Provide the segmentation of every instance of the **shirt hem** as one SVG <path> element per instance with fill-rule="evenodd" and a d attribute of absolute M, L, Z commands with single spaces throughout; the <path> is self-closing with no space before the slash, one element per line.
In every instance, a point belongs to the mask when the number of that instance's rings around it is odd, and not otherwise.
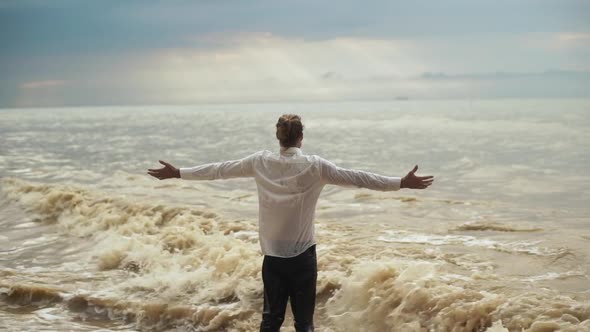
<path fill-rule="evenodd" d="M 265 254 L 263 253 L 264 256 L 267 256 L 281 258 L 292 258 L 302 254 L 304 252 L 314 245 L 318 244 L 315 242 L 313 242 L 313 243 L 306 247 L 300 252 L 291 256 L 280 256 Z"/>

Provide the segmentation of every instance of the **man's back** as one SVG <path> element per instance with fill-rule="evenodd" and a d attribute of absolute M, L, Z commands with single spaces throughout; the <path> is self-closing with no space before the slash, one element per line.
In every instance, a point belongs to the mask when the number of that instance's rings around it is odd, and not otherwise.
<path fill-rule="evenodd" d="M 253 175 L 257 183 L 259 203 L 259 227 L 261 248 L 265 255 L 284 257 L 293 257 L 303 252 L 315 243 L 314 228 L 313 223 L 316 203 L 324 184 L 321 180 L 320 160 L 317 156 L 303 155 L 299 148 L 292 147 L 288 149 L 282 148 L 280 152 L 261 151 L 258 157 L 253 158 Z"/>

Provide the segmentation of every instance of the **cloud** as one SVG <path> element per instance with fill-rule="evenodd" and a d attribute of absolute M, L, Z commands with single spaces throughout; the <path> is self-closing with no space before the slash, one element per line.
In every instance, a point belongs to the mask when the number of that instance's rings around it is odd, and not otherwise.
<path fill-rule="evenodd" d="M 50 2 L 36 0 L 0 1 L 0 105 L 40 105 L 44 103 L 89 104 L 227 102 L 267 100 L 366 99 L 405 95 L 415 98 L 439 98 L 471 96 L 542 96 L 557 81 L 564 84 L 550 93 L 556 96 L 589 95 L 584 88 L 570 88 L 570 82 L 585 82 L 586 78 L 576 78 L 574 73 L 590 71 L 588 56 L 590 49 L 590 3 L 582 0 L 555 1 L 551 0 L 491 1 L 452 0 L 441 2 L 418 0 L 410 2 L 377 0 L 371 6 L 352 0 L 328 1 L 300 0 L 296 2 L 267 0 L 231 1 L 118 2 L 113 0 L 93 1 L 58 0 Z M 570 75 L 541 74 L 551 69 L 571 71 Z M 501 81 L 509 81 L 512 90 L 501 87 Z"/>
<path fill-rule="evenodd" d="M 20 85 L 21 90 L 22 89 L 31 89 L 50 88 L 63 86 L 66 82 L 62 80 L 41 80 L 39 81 L 33 81 L 24 83 Z"/>
<path fill-rule="evenodd" d="M 590 33 L 577 33 L 573 32 L 575 33 L 561 33 L 557 34 L 557 39 L 566 42 L 590 42 Z"/>
<path fill-rule="evenodd" d="M 17 68 L 32 68 L 32 74 L 45 69 L 44 77 L 60 76 L 60 80 L 45 80 L 31 79 L 20 85 L 21 90 L 54 92 L 21 94 L 15 105 L 33 105 L 136 104 L 163 104 L 286 101 L 394 99 L 401 96 L 417 99 L 447 98 L 538 97 L 573 97 L 590 96 L 590 76 L 587 72 L 571 70 L 551 71 L 533 60 L 523 51 L 519 52 L 519 36 L 506 40 L 465 41 L 411 40 L 344 37 L 322 40 L 309 40 L 302 38 L 289 38 L 266 32 L 252 33 L 220 33 L 206 37 L 220 46 L 196 49 L 192 48 L 174 48 L 135 53 L 41 58 L 36 62 L 27 61 Z M 497 54 L 490 54 L 488 50 L 501 47 L 511 49 L 504 54 L 503 60 L 512 66 L 495 66 Z"/>
<path fill-rule="evenodd" d="M 321 78 L 325 80 L 338 80 L 342 79 L 341 75 L 339 73 L 332 71 L 327 71 L 321 75 Z"/>
<path fill-rule="evenodd" d="M 541 72 L 504 72 L 482 73 L 453 74 L 449 74 L 442 72 L 426 72 L 419 75 L 418 79 L 431 80 L 499 80 L 522 79 L 563 79 L 571 79 L 576 80 L 581 79 L 590 80 L 590 71 L 553 70 L 548 70 Z"/>
<path fill-rule="evenodd" d="M 19 89 L 14 96 L 15 100 L 12 106 L 21 107 L 52 106 L 59 106 L 67 104 L 69 97 L 67 91 L 63 86 L 67 86 L 67 82 L 64 80 L 36 80 L 23 83 L 19 85 Z"/>
<path fill-rule="evenodd" d="M 564 33 L 560 33 L 554 34 L 549 44 L 549 48 L 554 49 L 560 51 L 565 51 L 571 54 L 584 54 L 586 57 L 590 52 L 590 32 L 566 32 Z"/>
<path fill-rule="evenodd" d="M 590 71 L 550 70 L 541 72 L 504 72 L 482 73 L 448 74 L 441 72 L 427 72 L 417 76 L 414 80 L 430 87 L 435 94 L 443 93 L 445 98 L 504 98 L 508 97 L 531 98 L 585 98 L 590 97 Z M 458 88 L 444 91 L 444 88 L 452 85 Z"/>
<path fill-rule="evenodd" d="M 496 34 L 500 35 L 519 34 L 540 31 L 556 33 L 590 31 L 590 5 L 585 0 L 554 1 L 550 0 L 525 0 L 517 1 L 499 0 L 477 1 L 467 0 L 429 1 L 425 0 L 405 1 L 376 0 L 369 6 L 362 2 L 349 0 L 317 1 L 311 0 L 285 1 L 264 0 L 242 1 L 176 1 L 172 2 L 150 1 L 51 1 L 25 0 L 0 2 L 0 38 L 3 42 L 0 54 L 65 54 L 95 52 L 113 52 L 167 48 L 203 47 L 187 40 L 185 36 L 198 36 L 228 32 L 248 32 L 266 31 L 289 38 L 330 39 L 346 36 L 361 38 L 391 39 L 434 38 Z"/>

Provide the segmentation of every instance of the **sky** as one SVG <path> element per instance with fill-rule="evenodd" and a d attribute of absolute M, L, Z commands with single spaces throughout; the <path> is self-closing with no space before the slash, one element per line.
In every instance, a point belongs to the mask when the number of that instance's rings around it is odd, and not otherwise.
<path fill-rule="evenodd" d="M 127 105 L 354 100 L 515 98 L 590 98 L 590 0 L 492 0 L 398 1 L 300 0 L 296 1 L 258 0 L 131 1 L 97 0 L 0 0 L 0 108 L 85 105 Z"/>

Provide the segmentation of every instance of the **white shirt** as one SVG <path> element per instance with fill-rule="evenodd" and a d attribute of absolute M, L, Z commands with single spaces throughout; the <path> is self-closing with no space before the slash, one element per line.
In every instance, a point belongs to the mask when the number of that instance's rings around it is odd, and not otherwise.
<path fill-rule="evenodd" d="M 279 153 L 266 150 L 257 152 L 242 159 L 206 164 L 188 168 L 180 168 L 180 178 L 190 180 L 209 180 L 242 177 L 253 177 L 257 184 L 259 204 L 259 239 L 263 255 L 282 257 L 295 257 L 315 244 L 314 223 L 315 207 L 321 191 L 326 184 L 364 188 L 382 191 L 400 190 L 401 178 L 384 176 L 360 170 L 344 169 L 316 155 L 304 155 L 298 147 L 281 148 Z"/>

